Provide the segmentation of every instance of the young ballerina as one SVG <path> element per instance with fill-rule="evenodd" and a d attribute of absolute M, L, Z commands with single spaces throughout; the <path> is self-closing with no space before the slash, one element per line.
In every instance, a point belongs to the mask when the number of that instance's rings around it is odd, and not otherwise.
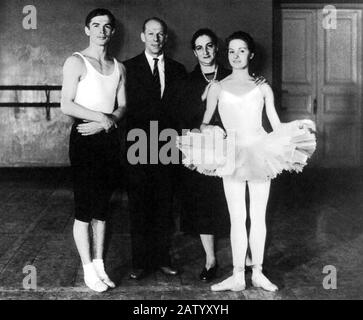
<path fill-rule="evenodd" d="M 183 144 L 179 140 L 179 147 L 186 155 L 185 164 L 192 164 L 201 173 L 218 176 L 222 176 L 224 189 L 229 211 L 231 224 L 230 234 L 233 263 L 233 275 L 211 287 L 212 291 L 221 291 L 225 290 L 240 291 L 245 289 L 245 265 L 248 243 L 251 251 L 252 277 L 252 285 L 268 291 L 277 291 L 278 287 L 265 276 L 262 271 L 266 233 L 265 218 L 271 179 L 284 170 L 290 170 L 301 171 L 308 157 L 314 152 L 316 144 L 315 137 L 311 132 L 314 128 L 314 123 L 309 120 L 299 120 L 288 123 L 282 124 L 275 109 L 273 92 L 267 82 L 257 87 L 249 73 L 249 63 L 254 55 L 254 41 L 250 35 L 239 30 L 227 38 L 228 58 L 232 68 L 232 74 L 221 81 L 212 85 L 209 91 L 207 99 L 207 106 L 201 127 L 201 136 L 210 135 L 218 131 L 212 126 L 208 125 L 217 106 L 223 124 L 227 133 L 226 140 L 234 138 L 234 152 L 227 152 L 225 162 L 218 161 L 212 171 L 210 165 L 206 171 L 206 166 L 193 158 L 192 145 Z M 250 232 L 248 240 L 246 226 L 246 210 L 245 195 L 246 185 L 248 185 L 250 200 Z M 273 131 L 269 134 L 262 128 L 262 113 L 264 106 Z M 214 139 L 220 139 L 221 135 L 215 134 Z"/>

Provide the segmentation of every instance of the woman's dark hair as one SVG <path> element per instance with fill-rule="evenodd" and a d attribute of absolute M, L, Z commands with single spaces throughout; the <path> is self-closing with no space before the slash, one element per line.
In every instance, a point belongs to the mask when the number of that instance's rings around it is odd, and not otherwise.
<path fill-rule="evenodd" d="M 203 28 L 198 30 L 193 34 L 191 41 L 191 46 L 192 50 L 195 50 L 195 41 L 201 36 L 205 35 L 209 37 L 214 45 L 217 46 L 218 44 L 218 39 L 215 33 L 211 30 L 207 28 Z"/>
<path fill-rule="evenodd" d="M 241 31 L 237 31 L 233 33 L 226 39 L 226 45 L 228 49 L 229 44 L 232 40 L 236 40 L 236 39 L 244 41 L 247 45 L 248 48 L 251 54 L 255 52 L 255 43 L 252 37 L 248 33 Z"/>
<path fill-rule="evenodd" d="M 85 27 L 86 25 L 89 29 L 89 25 L 93 17 L 100 16 L 106 15 L 108 16 L 110 20 L 110 24 L 113 30 L 115 27 L 115 18 L 113 14 L 108 10 L 103 8 L 98 8 L 93 10 L 87 15 L 85 22 Z"/>

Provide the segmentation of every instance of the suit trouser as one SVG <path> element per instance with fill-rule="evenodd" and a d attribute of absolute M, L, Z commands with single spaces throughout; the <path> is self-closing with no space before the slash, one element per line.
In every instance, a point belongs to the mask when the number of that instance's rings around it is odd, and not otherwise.
<path fill-rule="evenodd" d="M 173 171 L 170 165 L 159 165 L 129 165 L 127 170 L 128 174 L 128 192 L 131 229 L 132 257 L 133 267 L 138 268 L 153 269 L 159 266 L 165 266 L 170 265 L 170 254 L 169 254 L 171 238 L 171 234 L 173 230 L 172 207 L 173 190 L 172 175 Z"/>

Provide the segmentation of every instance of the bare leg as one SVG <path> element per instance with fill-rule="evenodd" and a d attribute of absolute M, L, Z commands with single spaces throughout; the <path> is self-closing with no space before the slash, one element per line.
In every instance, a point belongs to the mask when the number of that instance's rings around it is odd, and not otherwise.
<path fill-rule="evenodd" d="M 81 259 L 84 272 L 84 280 L 87 286 L 91 289 L 98 292 L 102 292 L 107 290 L 107 286 L 98 277 L 94 268 L 91 260 L 90 247 L 89 223 L 81 221 L 75 219 L 73 229 L 73 234 L 76 246 L 79 253 Z"/>
<path fill-rule="evenodd" d="M 254 286 L 263 288 L 268 291 L 276 291 L 279 289 L 263 275 L 262 270 L 266 233 L 266 224 L 265 220 L 266 214 L 266 209 L 269 195 L 270 185 L 270 180 L 268 181 L 248 181 L 250 193 L 250 211 L 251 227 L 249 241 L 252 257 L 252 262 L 253 266 L 252 271 L 252 282 Z"/>
<path fill-rule="evenodd" d="M 214 249 L 214 235 L 206 234 L 201 234 L 200 236 L 202 244 L 206 254 L 206 264 L 205 266 L 207 270 L 215 266 L 216 262 L 215 254 Z"/>
<path fill-rule="evenodd" d="M 108 276 L 105 271 L 103 259 L 104 243 L 106 228 L 106 223 L 107 222 L 93 219 L 92 221 L 93 239 L 93 257 L 94 255 L 93 263 L 94 267 L 99 278 L 109 287 L 114 288 L 115 284 Z"/>
<path fill-rule="evenodd" d="M 104 221 L 97 220 L 93 219 L 91 223 L 92 227 L 93 235 L 93 255 L 94 259 L 103 259 L 103 255 L 104 243 L 106 227 L 106 222 Z"/>
<path fill-rule="evenodd" d="M 246 183 L 241 181 L 230 178 L 223 178 L 223 183 L 230 216 L 231 226 L 231 230 L 230 234 L 233 263 L 233 275 L 225 280 L 211 287 L 212 291 L 221 291 L 226 290 L 239 291 L 245 289 L 245 282 L 244 271 L 247 246 L 246 215 L 245 193 L 246 187 Z"/>
<path fill-rule="evenodd" d="M 81 259 L 83 265 L 85 265 L 91 263 L 90 245 L 89 230 L 89 223 L 88 223 L 75 219 L 74 221 L 73 230 L 73 234 L 76 246 Z"/>

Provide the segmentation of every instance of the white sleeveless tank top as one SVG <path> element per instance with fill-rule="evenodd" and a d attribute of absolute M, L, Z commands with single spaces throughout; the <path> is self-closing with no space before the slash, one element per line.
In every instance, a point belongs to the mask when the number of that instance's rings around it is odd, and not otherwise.
<path fill-rule="evenodd" d="M 91 110 L 109 114 L 114 111 L 117 89 L 120 78 L 120 74 L 117 61 L 114 57 L 114 72 L 110 75 L 104 75 L 97 71 L 85 57 L 80 52 L 74 52 L 82 58 L 85 64 L 87 71 L 85 78 L 81 80 L 78 84 L 76 96 L 74 101 L 79 104 Z"/>

